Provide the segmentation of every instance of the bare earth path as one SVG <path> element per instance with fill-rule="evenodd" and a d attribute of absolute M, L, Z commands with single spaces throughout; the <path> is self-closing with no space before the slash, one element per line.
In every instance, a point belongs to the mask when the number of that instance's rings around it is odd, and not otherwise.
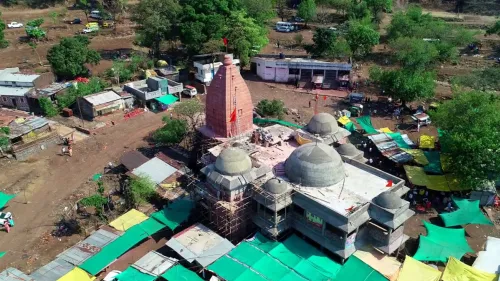
<path fill-rule="evenodd" d="M 26 189 L 26 197 L 29 203 L 25 203 L 23 192 L 19 193 L 17 197 L 7 205 L 6 211 L 13 212 L 16 224 L 10 233 L 0 232 L 0 251 L 8 251 L 7 255 L 0 259 L 0 271 L 9 266 L 26 268 L 26 260 L 29 256 L 36 255 L 35 251 L 36 247 L 41 241 L 41 235 L 54 228 L 54 222 L 59 218 L 55 214 L 65 205 L 63 200 L 73 193 L 82 183 L 86 181 L 94 174 L 102 171 L 104 166 L 111 161 L 116 162 L 123 152 L 145 144 L 144 139 L 150 132 L 162 125 L 161 118 L 163 114 L 155 114 L 148 112 L 142 115 L 120 123 L 112 127 L 106 127 L 97 135 L 75 145 L 74 154 L 72 158 L 56 155 L 58 148 L 46 151 L 35 159 L 26 163 L 11 162 L 11 164 L 0 167 L 0 189 L 21 190 Z"/>

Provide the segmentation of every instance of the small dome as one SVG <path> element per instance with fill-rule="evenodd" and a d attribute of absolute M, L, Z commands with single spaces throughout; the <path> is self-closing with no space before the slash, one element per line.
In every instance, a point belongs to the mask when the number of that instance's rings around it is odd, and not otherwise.
<path fill-rule="evenodd" d="M 268 180 L 264 185 L 264 189 L 271 193 L 276 194 L 280 194 L 284 193 L 287 189 L 287 183 L 284 181 L 275 178 Z"/>
<path fill-rule="evenodd" d="M 376 197 L 374 199 L 374 203 L 384 208 L 389 209 L 397 209 L 402 206 L 403 203 L 401 198 L 389 191 L 387 191 L 380 194 Z"/>
<path fill-rule="evenodd" d="M 307 131 L 308 131 L 313 134 L 319 134 L 320 136 L 333 134 L 338 132 L 339 128 L 336 120 L 331 114 L 325 113 L 320 113 L 315 115 L 314 115 L 309 122 L 307 126 Z"/>
<path fill-rule="evenodd" d="M 322 143 L 307 143 L 296 149 L 288 158 L 285 163 L 285 172 L 287 176 L 291 181 L 305 186 L 314 187 L 324 187 L 333 185 L 343 180 L 345 176 L 345 174 L 342 160 L 340 156 L 332 147 Z"/>
<path fill-rule="evenodd" d="M 342 144 L 336 149 L 339 154 L 345 156 L 349 156 L 353 157 L 358 155 L 362 152 L 356 148 L 353 144 L 349 143 L 344 143 L 346 144 Z"/>
<path fill-rule="evenodd" d="M 216 160 L 215 165 L 215 169 L 222 174 L 231 176 L 238 175 L 245 173 L 251 170 L 252 166 L 252 162 L 249 156 L 242 149 L 235 147 L 230 147 L 223 150 L 219 155 Z"/>

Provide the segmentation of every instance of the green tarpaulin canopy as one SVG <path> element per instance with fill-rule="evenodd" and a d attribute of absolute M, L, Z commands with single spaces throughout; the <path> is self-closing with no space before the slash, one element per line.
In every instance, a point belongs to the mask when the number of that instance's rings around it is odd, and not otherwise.
<path fill-rule="evenodd" d="M 138 243 L 144 239 L 164 228 L 166 226 L 154 219 L 155 218 L 150 218 L 136 225 L 135 225 L 130 228 L 121 236 L 106 246 L 99 252 L 85 261 L 80 267 L 92 275 L 96 275 L 98 273 L 104 268 L 110 264 L 116 259 Z"/>
<path fill-rule="evenodd" d="M 364 129 L 367 134 L 375 134 L 379 132 L 373 127 L 373 126 L 371 122 L 370 116 L 361 116 L 363 117 L 356 118 L 356 120 L 360 126 Z"/>
<path fill-rule="evenodd" d="M 166 105 L 170 105 L 178 101 L 178 98 L 170 94 L 165 95 L 157 98 L 154 98 L 161 103 L 165 104 Z"/>
<path fill-rule="evenodd" d="M 385 133 L 394 140 L 398 146 L 398 147 L 407 149 L 411 148 L 409 144 L 408 146 L 408 143 L 406 143 L 399 132 L 394 132 L 396 133 Z"/>
<path fill-rule="evenodd" d="M 368 265 L 355 256 L 351 256 L 340 270 L 337 275 L 335 280 L 344 281 L 388 281 L 388 279 Z"/>
<path fill-rule="evenodd" d="M 357 130 L 357 129 L 354 123 L 352 122 L 350 122 L 345 125 L 345 129 L 351 132 L 353 132 Z"/>
<path fill-rule="evenodd" d="M 162 277 L 168 281 L 176 281 L 180 280 L 185 281 L 202 281 L 204 280 L 197 275 L 197 274 L 192 271 L 189 270 L 182 266 L 182 265 L 179 264 L 174 266 L 168 270 L 163 274 L 162 273 Z"/>
<path fill-rule="evenodd" d="M 194 202 L 190 200 L 182 199 L 178 199 L 171 203 L 164 209 L 160 211 L 154 213 L 150 216 L 164 224 L 172 230 L 174 230 L 183 222 L 188 219 L 191 211 L 194 206 Z"/>
<path fill-rule="evenodd" d="M 0 192 L 0 209 L 4 207 L 8 202 L 16 196 L 15 194 L 5 194 L 7 193 Z"/>
<path fill-rule="evenodd" d="M 420 235 L 420 240 L 418 249 L 413 258 L 420 261 L 437 261 L 445 263 L 451 255 L 459 260 L 465 254 L 468 252 L 474 252 L 468 244 L 465 235 L 465 231 L 463 228 L 459 229 L 451 229 L 440 227 L 424 221 L 424 225 L 427 231 L 427 236 Z"/>
<path fill-rule="evenodd" d="M 5 252 L 0 252 L 0 258 L 4 256 L 6 256 L 4 255 L 8 252 L 3 251 Z"/>
<path fill-rule="evenodd" d="M 457 205 L 459 209 L 453 212 L 449 213 L 444 213 L 440 214 L 440 216 L 444 222 L 446 227 L 456 226 L 470 224 L 477 224 L 494 225 L 483 213 L 480 209 L 479 200 L 469 201 L 471 200 L 463 199 L 453 198 L 453 202 Z"/>
<path fill-rule="evenodd" d="M 318 250 L 303 240 L 294 235 L 289 238 L 282 243 L 270 241 L 258 233 L 255 238 L 250 241 L 245 241 L 241 243 L 227 255 L 218 260 L 213 264 L 209 266 L 209 269 L 215 272 L 221 277 L 228 281 L 259 281 L 263 280 L 280 281 L 289 281 L 293 280 L 300 281 L 310 280 L 319 281 L 333 280 L 341 266 L 334 262 Z"/>
<path fill-rule="evenodd" d="M 429 162 L 429 164 L 425 166 L 424 165 L 424 170 L 429 173 L 438 174 L 442 174 L 442 171 L 440 157 L 440 153 L 437 151 L 424 151 L 424 154 Z"/>
<path fill-rule="evenodd" d="M 254 118 L 253 121 L 254 124 L 258 125 L 270 123 L 278 124 L 290 127 L 299 128 L 300 128 L 304 127 L 293 123 L 282 120 L 274 119 L 270 119 Z"/>
<path fill-rule="evenodd" d="M 128 267 L 127 269 L 115 277 L 118 281 L 152 281 L 156 279 L 157 277 L 144 273 L 140 271 L 133 267 Z"/>

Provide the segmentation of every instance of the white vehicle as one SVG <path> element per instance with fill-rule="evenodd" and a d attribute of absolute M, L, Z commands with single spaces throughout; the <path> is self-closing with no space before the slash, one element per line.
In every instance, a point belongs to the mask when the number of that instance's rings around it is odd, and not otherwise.
<path fill-rule="evenodd" d="M 8 28 L 19 28 L 23 27 L 23 24 L 18 22 L 12 22 L 8 24 Z"/>
<path fill-rule="evenodd" d="M 95 30 L 90 28 L 86 28 L 82 30 L 82 33 L 85 34 L 91 33 L 95 31 Z"/>
<path fill-rule="evenodd" d="M 89 15 L 89 17 L 97 19 L 101 19 L 101 15 L 100 11 L 96 10 L 92 11 L 91 11 Z"/>
<path fill-rule="evenodd" d="M 295 25 L 289 22 L 277 22 L 276 25 L 276 30 L 280 32 L 290 32 L 295 30 Z"/>
<path fill-rule="evenodd" d="M 112 270 L 111 272 L 107 274 L 103 280 L 104 281 L 114 281 L 118 279 L 114 278 L 122 272 L 117 270 Z"/>
<path fill-rule="evenodd" d="M 335 27 L 329 27 L 328 29 L 333 31 L 337 31 L 337 28 Z"/>
<path fill-rule="evenodd" d="M 182 94 L 192 97 L 196 96 L 197 95 L 197 91 L 195 87 L 188 85 L 186 85 L 186 86 L 182 92 Z"/>
<path fill-rule="evenodd" d="M 0 226 L 3 226 L 6 230 L 8 234 L 10 231 L 10 227 L 13 227 L 14 225 L 14 221 L 11 213 L 9 212 L 6 213 L 0 212 Z"/>

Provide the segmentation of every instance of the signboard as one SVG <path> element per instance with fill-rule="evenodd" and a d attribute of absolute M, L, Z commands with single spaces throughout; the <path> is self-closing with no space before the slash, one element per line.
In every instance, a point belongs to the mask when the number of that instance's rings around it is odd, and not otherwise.
<path fill-rule="evenodd" d="M 322 228 L 323 224 L 323 219 L 315 215 L 308 211 L 306 211 L 305 214 L 306 214 L 306 218 L 308 221 L 310 223 L 317 227 Z"/>

